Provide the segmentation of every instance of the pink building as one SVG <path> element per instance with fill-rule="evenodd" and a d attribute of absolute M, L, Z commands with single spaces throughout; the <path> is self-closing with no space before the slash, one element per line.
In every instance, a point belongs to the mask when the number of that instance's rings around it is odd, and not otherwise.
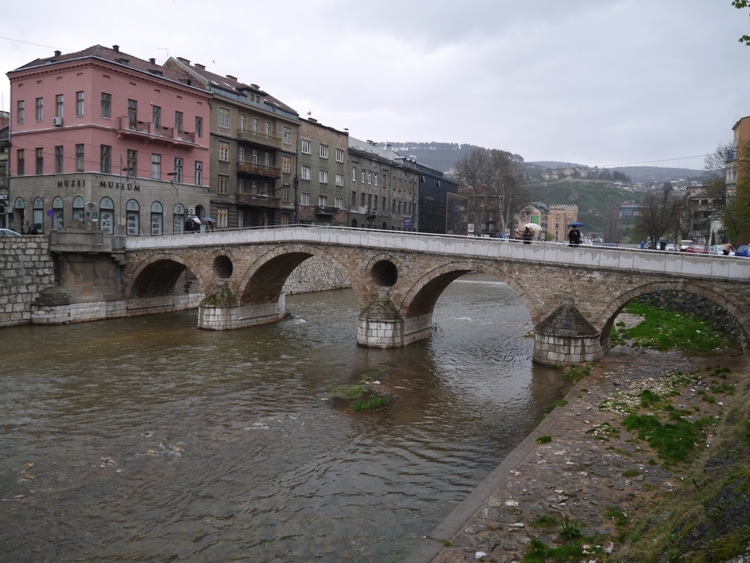
<path fill-rule="evenodd" d="M 9 156 L 11 226 L 18 230 L 34 225 L 42 232 L 51 229 L 101 229 L 110 234 L 157 235 L 183 232 L 186 215 L 205 213 L 209 206 L 210 150 L 210 93 L 188 74 L 128 55 L 115 46 L 108 48 L 97 45 L 76 53 L 62 54 L 57 50 L 51 58 L 38 59 L 8 73 L 11 87 L 11 152 Z"/>

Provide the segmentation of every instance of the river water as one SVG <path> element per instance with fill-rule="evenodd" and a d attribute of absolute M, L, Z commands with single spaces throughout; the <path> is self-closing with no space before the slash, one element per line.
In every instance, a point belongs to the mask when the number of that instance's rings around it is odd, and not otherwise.
<path fill-rule="evenodd" d="M 454 281 L 437 302 L 434 319 L 438 327 L 431 340 L 398 350 L 373 350 L 356 346 L 357 308 L 351 290 L 289 296 L 286 309 L 294 316 L 277 324 L 227 332 L 198 331 L 195 311 L 55 327 L 27 326 L 0 330 L 0 558 L 4 561 L 374 561 L 401 561 L 420 538 L 431 531 L 531 430 L 547 404 L 561 397 L 560 372 L 531 366 L 532 340 L 523 336 L 532 326 L 526 308 L 508 286 L 482 276 Z M 381 384 L 376 389 L 391 400 L 385 410 L 357 413 L 329 397 L 333 386 L 357 382 L 363 372 Z"/>

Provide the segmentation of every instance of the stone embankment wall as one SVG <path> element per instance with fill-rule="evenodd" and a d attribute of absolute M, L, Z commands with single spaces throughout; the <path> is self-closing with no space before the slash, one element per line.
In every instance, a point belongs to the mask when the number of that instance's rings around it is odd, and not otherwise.
<path fill-rule="evenodd" d="M 53 260 L 49 252 L 49 239 L 42 234 L 20 237 L 0 237 L 0 327 L 23 325 L 31 322 L 31 304 L 38 297 L 42 290 L 55 285 L 55 277 Z"/>
<path fill-rule="evenodd" d="M 351 287 L 351 284 L 344 272 L 333 266 L 331 263 L 316 257 L 307 260 L 298 266 L 287 280 L 283 288 L 285 293 L 290 294 L 332 290 Z"/>
<path fill-rule="evenodd" d="M 54 263 L 49 251 L 49 238 L 43 235 L 19 237 L 0 237 L 0 327 L 16 326 L 32 323 L 31 305 L 40 295 L 42 290 L 56 286 Z M 344 273 L 322 259 L 311 258 L 300 265 L 292 274 L 284 286 L 284 291 L 288 294 L 313 292 L 350 287 L 351 285 Z"/>

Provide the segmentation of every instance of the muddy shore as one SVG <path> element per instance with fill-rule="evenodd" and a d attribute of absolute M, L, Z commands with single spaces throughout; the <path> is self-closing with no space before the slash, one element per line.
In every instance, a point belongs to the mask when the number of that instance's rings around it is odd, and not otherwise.
<path fill-rule="evenodd" d="M 521 562 L 532 538 L 553 542 L 552 534 L 534 525 L 541 517 L 580 522 L 585 535 L 604 534 L 614 538 L 617 532 L 611 515 L 614 510 L 626 515 L 634 515 L 660 495 L 674 491 L 686 468 L 668 470 L 653 462 L 656 453 L 620 426 L 622 415 L 600 408 L 606 399 L 629 391 L 659 386 L 671 369 L 685 373 L 704 373 L 711 366 L 721 365 L 731 369 L 730 382 L 738 384 L 749 371 L 745 356 L 713 358 L 689 358 L 677 352 L 660 352 L 620 346 L 611 350 L 604 359 L 592 366 L 590 375 L 578 382 L 566 395 L 567 404 L 555 408 L 537 427 L 454 511 L 417 545 L 406 561 L 410 563 L 456 563 L 482 560 L 502 563 Z M 672 402 L 683 408 L 692 408 L 703 417 L 722 417 L 726 403 L 718 396 L 714 402 L 706 401 L 702 382 L 681 387 Z M 617 428 L 619 432 L 601 436 L 599 429 Z M 608 553 L 618 548 L 613 541 L 603 547 Z M 711 448 L 711 435 L 701 447 Z"/>

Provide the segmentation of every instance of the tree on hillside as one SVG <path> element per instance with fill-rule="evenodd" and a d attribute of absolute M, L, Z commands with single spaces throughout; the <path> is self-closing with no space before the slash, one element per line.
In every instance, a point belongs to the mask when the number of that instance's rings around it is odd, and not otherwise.
<path fill-rule="evenodd" d="M 676 239 L 678 235 L 682 236 L 681 220 L 685 207 L 685 197 L 676 195 L 670 182 L 665 182 L 660 190 L 655 190 L 646 195 L 642 202 L 643 207 L 642 212 L 635 224 L 634 229 L 635 236 L 646 240 L 650 239 L 656 247 L 661 237 Z"/>
<path fill-rule="evenodd" d="M 505 151 L 476 148 L 456 161 L 455 176 L 460 185 L 461 193 L 469 198 L 470 206 L 470 215 L 475 226 L 475 235 L 490 233 L 504 232 L 512 222 L 513 215 L 528 203 L 529 197 L 523 178 L 523 158 Z"/>

